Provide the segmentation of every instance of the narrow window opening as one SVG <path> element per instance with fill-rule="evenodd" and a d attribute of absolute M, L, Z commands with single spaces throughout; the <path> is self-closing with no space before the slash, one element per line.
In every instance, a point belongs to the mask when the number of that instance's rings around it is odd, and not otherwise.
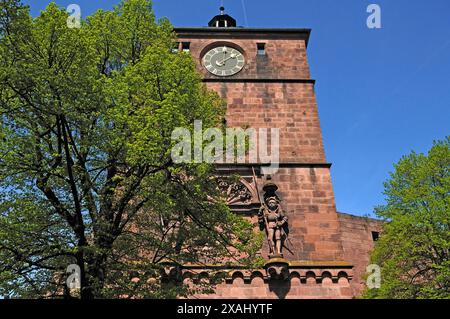
<path fill-rule="evenodd" d="M 379 232 L 373 231 L 372 232 L 372 237 L 373 241 L 377 241 L 379 238 Z"/>
<path fill-rule="evenodd" d="M 182 51 L 185 52 L 189 52 L 190 50 L 190 42 L 183 42 L 182 45 Z"/>
<path fill-rule="evenodd" d="M 177 53 L 179 52 L 180 42 L 176 42 L 173 47 L 172 49 L 172 53 Z"/>
<path fill-rule="evenodd" d="M 257 54 L 260 55 L 266 55 L 266 52 L 265 43 L 258 43 L 257 46 Z"/>

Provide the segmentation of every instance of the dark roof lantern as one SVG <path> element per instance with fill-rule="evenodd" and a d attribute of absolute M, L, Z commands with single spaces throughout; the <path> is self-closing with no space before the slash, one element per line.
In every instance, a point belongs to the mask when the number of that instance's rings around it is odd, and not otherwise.
<path fill-rule="evenodd" d="M 236 27 L 237 23 L 235 19 L 227 14 L 224 13 L 225 9 L 224 7 L 220 7 L 220 15 L 215 16 L 208 24 L 209 27 L 223 28 L 232 27 Z"/>

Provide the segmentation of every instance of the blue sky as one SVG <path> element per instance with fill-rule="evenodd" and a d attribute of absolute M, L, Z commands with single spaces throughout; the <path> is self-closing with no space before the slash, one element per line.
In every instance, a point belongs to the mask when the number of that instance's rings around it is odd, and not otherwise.
<path fill-rule="evenodd" d="M 312 77 L 317 80 L 316 90 L 327 157 L 328 161 L 333 163 L 332 174 L 338 211 L 359 215 L 371 214 L 374 206 L 383 203 L 383 183 L 388 177 L 394 163 L 410 151 L 425 152 L 431 147 L 432 141 L 450 135 L 450 2 L 446 0 L 340 0 L 224 0 L 228 13 L 237 19 L 239 25 L 251 27 L 312 28 L 312 33 L 308 51 Z M 158 17 L 168 17 L 175 26 L 205 26 L 211 17 L 217 13 L 221 0 L 154 0 L 154 8 Z M 120 1 L 63 0 L 54 2 L 64 7 L 71 3 L 80 4 L 84 18 L 98 8 L 109 9 Z M 369 15 L 365 10 L 371 2 L 380 5 L 382 12 L 382 29 L 367 29 L 366 20 Z M 22 1 L 30 6 L 34 16 L 48 4 L 48 1 Z"/>

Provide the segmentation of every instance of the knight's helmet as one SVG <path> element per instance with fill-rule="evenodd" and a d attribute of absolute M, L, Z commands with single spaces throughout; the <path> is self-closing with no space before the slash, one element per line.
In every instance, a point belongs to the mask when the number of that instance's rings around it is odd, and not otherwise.
<path fill-rule="evenodd" d="M 263 186 L 264 196 L 264 202 L 267 203 L 268 203 L 269 200 L 273 199 L 278 203 L 280 203 L 280 199 L 276 192 L 278 190 L 278 186 L 273 183 L 267 183 Z"/>

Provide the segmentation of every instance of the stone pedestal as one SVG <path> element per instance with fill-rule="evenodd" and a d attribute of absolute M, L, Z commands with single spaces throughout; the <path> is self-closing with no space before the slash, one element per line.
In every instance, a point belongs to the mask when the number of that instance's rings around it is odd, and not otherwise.
<path fill-rule="evenodd" d="M 281 256 L 276 257 L 272 257 L 265 265 L 265 267 L 267 274 L 268 279 L 273 280 L 285 280 L 289 279 L 289 263 L 287 260 L 283 259 L 281 254 Z"/>

